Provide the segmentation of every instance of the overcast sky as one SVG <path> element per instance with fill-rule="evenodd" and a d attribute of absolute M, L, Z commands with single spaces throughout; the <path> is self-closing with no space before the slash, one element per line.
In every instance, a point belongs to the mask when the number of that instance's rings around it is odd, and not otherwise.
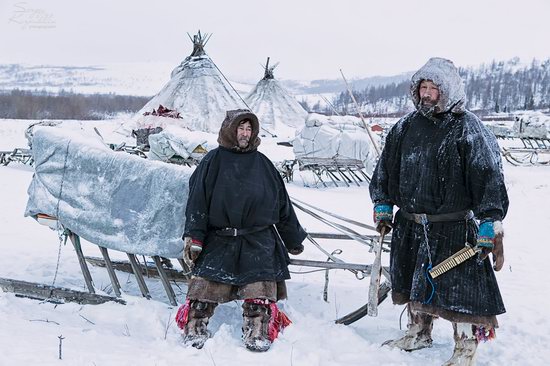
<path fill-rule="evenodd" d="M 269 56 L 280 64 L 276 71 L 277 78 L 309 80 L 324 78 L 339 78 L 340 67 L 348 77 L 392 75 L 417 69 L 431 56 L 451 58 L 460 67 L 519 56 L 525 63 L 534 58 L 543 59 L 550 58 L 550 0 L 375 0 L 289 0 L 265 1 L 258 0 L 180 1 L 159 0 L 138 2 L 134 0 L 36 0 L 22 1 L 0 0 L 0 63 L 14 63 L 64 65 L 96 65 L 133 62 L 167 62 L 175 66 L 192 51 L 192 46 L 186 34 L 199 30 L 214 34 L 205 49 L 220 69 L 233 80 L 256 81 L 262 76 L 260 65 Z"/>

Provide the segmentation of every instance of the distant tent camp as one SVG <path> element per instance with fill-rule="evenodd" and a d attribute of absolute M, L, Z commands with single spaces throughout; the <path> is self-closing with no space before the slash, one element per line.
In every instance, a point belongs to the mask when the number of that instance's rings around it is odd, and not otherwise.
<path fill-rule="evenodd" d="M 258 117 L 264 128 L 271 131 L 279 131 L 282 124 L 295 128 L 301 128 L 308 114 L 297 101 L 296 99 L 287 93 L 287 92 L 274 77 L 273 71 L 277 65 L 269 66 L 269 56 L 266 63 L 264 75 L 263 79 L 259 81 L 255 87 L 245 99 L 250 108 Z"/>
<path fill-rule="evenodd" d="M 205 52 L 204 48 L 210 37 L 207 33 L 203 36 L 200 31 L 192 38 L 193 46 L 193 51 L 183 62 L 172 71 L 171 78 L 158 94 L 149 101 L 138 113 L 140 117 L 146 112 L 150 112 L 161 105 L 169 109 L 177 111 L 182 119 L 177 123 L 192 130 L 217 133 L 225 116 L 227 110 L 242 108 L 246 108 L 245 104 L 210 58 Z"/>

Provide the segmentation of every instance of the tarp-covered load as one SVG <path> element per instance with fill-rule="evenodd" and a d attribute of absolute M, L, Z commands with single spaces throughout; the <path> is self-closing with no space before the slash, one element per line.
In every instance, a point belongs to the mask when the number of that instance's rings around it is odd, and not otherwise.
<path fill-rule="evenodd" d="M 535 138 L 550 139 L 550 117 L 542 113 L 543 112 L 527 112 L 520 115 L 516 116 L 514 124 L 514 132 L 516 137 L 529 138 Z"/>
<path fill-rule="evenodd" d="M 517 136 L 514 131 L 514 121 L 485 121 L 482 123 L 498 137 L 504 137 L 509 138 Z"/>
<path fill-rule="evenodd" d="M 35 173 L 28 190 L 28 200 L 25 215 L 35 217 L 40 213 L 57 217 L 63 226 L 88 241 L 106 248 L 136 254 L 177 258 L 181 257 L 183 248 L 182 238 L 185 220 L 185 209 L 188 193 L 188 181 L 192 172 L 191 168 L 157 162 L 121 152 L 114 152 L 104 145 L 97 136 L 50 128 L 35 129 L 33 140 L 33 156 L 35 160 Z"/>
<path fill-rule="evenodd" d="M 371 141 L 367 132 L 362 125 L 361 119 L 351 116 L 327 116 L 311 113 L 307 118 L 304 127 L 297 133 L 293 143 L 294 153 L 297 159 L 310 158 L 333 159 L 353 159 L 360 160 L 364 164 L 367 171 L 370 175 L 374 167 L 376 158 L 376 154 Z"/>
<path fill-rule="evenodd" d="M 150 151 L 146 154 L 150 159 L 163 161 L 166 162 L 176 155 L 184 159 L 190 159 L 199 160 L 209 151 L 219 146 L 215 135 L 199 131 L 193 131 L 173 126 L 167 126 L 165 130 L 157 134 L 149 135 Z"/>

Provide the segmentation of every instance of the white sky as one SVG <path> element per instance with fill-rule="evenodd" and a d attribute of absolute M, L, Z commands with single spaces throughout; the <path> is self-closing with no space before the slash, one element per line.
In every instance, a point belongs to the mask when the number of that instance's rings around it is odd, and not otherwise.
<path fill-rule="evenodd" d="M 159 0 L 142 2 L 127 0 L 32 0 L 24 1 L 0 0 L 0 63 L 14 63 L 64 65 L 96 65 L 133 62 L 168 62 L 175 66 L 192 51 L 186 32 L 193 33 L 198 29 L 213 35 L 206 49 L 220 69 L 233 80 L 256 81 L 263 75 L 259 65 L 268 56 L 281 63 L 276 72 L 277 78 L 310 80 L 324 78 L 339 78 L 340 67 L 348 77 L 390 75 L 418 69 L 431 56 L 447 57 L 461 67 L 519 56 L 523 62 L 550 57 L 550 0 L 387 0 L 381 1 L 353 0 L 282 0 L 266 2 L 258 0 L 180 1 Z"/>

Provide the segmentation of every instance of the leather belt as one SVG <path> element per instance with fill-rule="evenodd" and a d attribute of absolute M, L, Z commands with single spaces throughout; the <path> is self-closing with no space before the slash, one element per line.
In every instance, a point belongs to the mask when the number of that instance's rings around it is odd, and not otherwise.
<path fill-rule="evenodd" d="M 238 229 L 236 228 L 223 228 L 215 230 L 216 235 L 222 236 L 237 237 L 235 236 L 245 235 L 257 232 L 262 231 L 270 227 L 271 226 L 254 226 L 254 227 Z"/>
<path fill-rule="evenodd" d="M 435 215 L 427 214 L 409 213 L 401 209 L 399 211 L 404 218 L 419 224 L 428 223 L 443 222 L 464 221 L 469 220 L 474 218 L 474 214 L 471 210 L 467 210 L 449 213 L 441 214 L 433 214 Z"/>

